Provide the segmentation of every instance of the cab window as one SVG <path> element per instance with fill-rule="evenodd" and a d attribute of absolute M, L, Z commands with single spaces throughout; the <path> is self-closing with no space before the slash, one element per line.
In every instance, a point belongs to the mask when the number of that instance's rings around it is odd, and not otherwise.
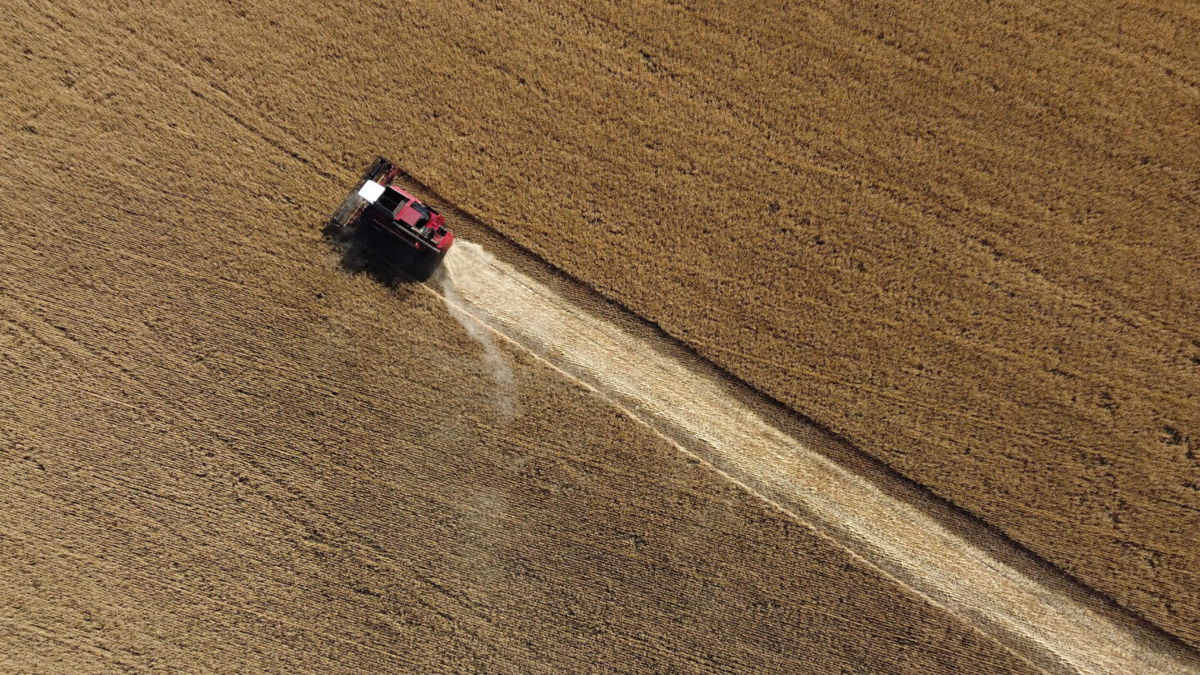
<path fill-rule="evenodd" d="M 393 189 L 387 189 L 379 198 L 378 203 L 384 208 L 393 213 L 398 213 L 408 200 L 399 192 Z"/>

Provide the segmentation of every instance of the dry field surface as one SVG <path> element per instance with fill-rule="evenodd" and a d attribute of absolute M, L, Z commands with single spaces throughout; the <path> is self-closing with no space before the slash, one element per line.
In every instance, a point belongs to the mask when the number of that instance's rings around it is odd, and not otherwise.
<path fill-rule="evenodd" d="M 1200 646 L 1200 107 L 1200 15 L 1191 3 L 1070 4 L 997 1 L 964 11 L 960 3 L 731 3 L 321 3 L 264 1 L 242 7 L 199 2 L 110 8 L 19 1 L 0 18 L 0 341 L 0 669 L 132 666 L 189 669 L 441 667 L 738 667 L 976 671 L 1028 670 L 1030 663 L 798 519 L 775 509 L 522 350 L 484 351 L 428 288 L 344 274 L 318 227 L 366 159 L 380 151 L 480 219 L 787 406 L 842 434 L 860 448 L 1191 647 Z M 513 400 L 496 397 L 511 376 Z"/>
<path fill-rule="evenodd" d="M 181 670 L 197 671 L 562 670 L 760 668 L 790 670 L 1033 672 L 1029 663 L 797 520 L 773 508 L 543 363 L 502 343 L 484 350 L 427 287 L 347 274 L 319 232 L 323 217 L 356 171 L 315 154 L 187 70 L 148 35 L 127 33 L 103 18 L 37 6 L 6 17 L 4 59 L 16 76 L 3 79 L 0 322 L 0 671 Z"/>

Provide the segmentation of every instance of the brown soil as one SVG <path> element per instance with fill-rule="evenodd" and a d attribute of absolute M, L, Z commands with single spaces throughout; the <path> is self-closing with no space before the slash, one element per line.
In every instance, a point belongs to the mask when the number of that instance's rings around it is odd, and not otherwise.
<path fill-rule="evenodd" d="M 735 3 L 615 5 L 596 3 L 340 7 L 265 2 L 243 10 L 184 5 L 114 17 L 80 16 L 95 31 L 85 48 L 112 55 L 78 66 L 28 40 L 24 67 L 46 73 L 44 97 L 118 95 L 112 104 L 135 100 L 116 82 L 137 62 L 193 92 L 189 105 L 288 150 L 315 169 L 343 177 L 378 149 L 398 157 L 420 179 L 566 270 L 629 306 L 748 382 L 837 431 L 918 482 L 991 523 L 1038 554 L 1182 638 L 1200 646 L 1200 403 L 1200 245 L 1197 224 L 1200 203 L 1200 19 L 1192 3 L 1069 4 L 1021 0 L 965 9 L 957 2 L 907 2 L 897 6 Z M 290 172 L 257 197 L 290 199 L 299 207 L 336 203 L 340 186 Z M 210 121 L 145 109 L 145 127 L 201 143 Z M 34 105 L 11 124 L 39 126 Z"/>
<path fill-rule="evenodd" d="M 184 65 L 194 55 L 150 22 L 133 32 L 107 13 L 46 7 L 14 9 L 4 20 L 0 86 L 0 223 L 0 521 L 0 670 L 77 672 L 93 670 L 348 671 L 461 669 L 530 671 L 766 669 L 838 672 L 995 672 L 1032 670 L 1026 662 L 793 518 L 779 512 L 522 351 L 502 353 L 513 380 L 507 407 L 486 357 L 428 288 L 344 273 L 318 228 L 352 173 L 221 91 L 223 84 Z M 182 32 L 209 25 L 183 13 L 159 15 Z"/>

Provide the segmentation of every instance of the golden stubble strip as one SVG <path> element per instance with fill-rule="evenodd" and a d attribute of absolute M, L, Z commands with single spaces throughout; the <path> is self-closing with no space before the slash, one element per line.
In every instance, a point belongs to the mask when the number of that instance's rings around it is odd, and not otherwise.
<path fill-rule="evenodd" d="M 460 241 L 445 259 L 446 272 L 440 276 L 443 295 L 452 310 L 486 326 L 598 392 L 685 450 L 701 457 L 736 482 L 786 512 L 815 526 L 872 564 L 1035 663 L 1052 670 L 1104 673 L 1133 672 L 1192 672 L 1200 665 L 1188 651 L 1045 569 L 1032 574 L 1005 561 L 1027 556 L 1016 548 L 998 553 L 994 538 L 985 545 L 921 507 L 815 449 L 811 442 L 841 443 L 815 427 L 799 438 L 794 428 L 784 432 L 732 392 L 733 385 L 719 371 L 665 340 L 651 341 L 590 312 L 469 241 Z"/>

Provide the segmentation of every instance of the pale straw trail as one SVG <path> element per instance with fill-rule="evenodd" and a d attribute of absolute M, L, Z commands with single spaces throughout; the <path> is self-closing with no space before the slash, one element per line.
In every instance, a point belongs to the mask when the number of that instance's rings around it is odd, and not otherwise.
<path fill-rule="evenodd" d="M 1039 578 L 1023 573 L 975 543 L 913 503 L 898 498 L 771 423 L 732 394 L 728 378 L 677 347 L 664 348 L 587 311 L 470 242 L 460 240 L 447 257 L 442 295 L 463 325 L 475 320 L 599 393 L 688 452 L 698 455 L 732 480 L 827 535 L 900 582 L 1046 670 L 1091 673 L 1200 672 L 1200 665 L 1186 648 L 1084 593 L 1062 591 L 1070 582 Z M 1015 556 L 1027 555 L 1009 543 Z M 497 387 L 507 386 L 499 375 Z"/>

